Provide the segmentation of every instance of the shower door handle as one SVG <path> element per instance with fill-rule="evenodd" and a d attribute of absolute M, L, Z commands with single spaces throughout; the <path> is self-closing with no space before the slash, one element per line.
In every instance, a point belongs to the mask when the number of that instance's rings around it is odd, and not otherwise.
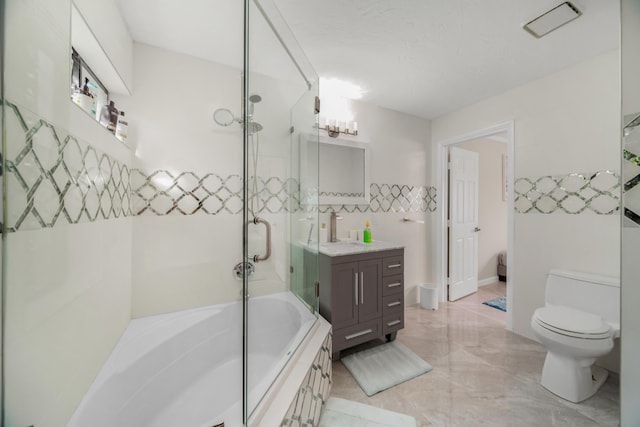
<path fill-rule="evenodd" d="M 256 225 L 260 223 L 264 224 L 266 228 L 266 252 L 264 256 L 254 255 L 253 260 L 255 262 L 264 261 L 270 258 L 271 252 L 271 226 L 269 222 L 262 218 L 258 217 L 254 217 L 252 222 Z"/>

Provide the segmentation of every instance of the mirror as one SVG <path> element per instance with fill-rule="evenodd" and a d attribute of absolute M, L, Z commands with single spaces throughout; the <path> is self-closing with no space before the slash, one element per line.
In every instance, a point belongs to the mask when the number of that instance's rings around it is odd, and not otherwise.
<path fill-rule="evenodd" d="M 344 205 L 369 204 L 370 199 L 369 160 L 369 149 L 368 144 L 350 139 L 335 138 L 319 135 L 319 163 L 320 167 L 319 192 L 319 205 Z M 305 144 L 301 144 L 308 150 L 313 148 L 309 145 L 315 143 L 305 138 Z M 301 182 L 304 183 L 304 177 L 301 175 Z"/>

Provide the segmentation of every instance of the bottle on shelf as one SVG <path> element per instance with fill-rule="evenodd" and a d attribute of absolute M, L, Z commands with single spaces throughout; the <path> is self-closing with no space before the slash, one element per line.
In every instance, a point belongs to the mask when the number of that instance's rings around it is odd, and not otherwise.
<path fill-rule="evenodd" d="M 126 142 L 128 126 L 128 122 L 125 119 L 125 112 L 120 110 L 120 114 L 117 123 L 115 133 L 116 138 L 123 142 Z"/>
<path fill-rule="evenodd" d="M 88 86 L 89 82 L 89 78 L 85 78 L 85 81 L 83 87 L 76 87 L 72 96 L 72 100 L 84 110 L 91 114 L 95 114 L 95 100 L 93 95 L 90 91 Z"/>

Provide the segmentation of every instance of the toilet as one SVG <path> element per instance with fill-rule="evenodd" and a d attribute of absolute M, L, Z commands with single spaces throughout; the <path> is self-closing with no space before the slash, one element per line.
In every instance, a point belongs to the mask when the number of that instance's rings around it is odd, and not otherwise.
<path fill-rule="evenodd" d="M 541 384 L 552 393 L 571 402 L 578 403 L 592 396 L 607 379 L 608 373 L 605 369 L 593 365 L 597 358 L 609 353 L 614 347 L 613 339 L 620 336 L 620 283 L 618 278 L 564 270 L 551 270 L 547 278 L 545 296 L 545 306 L 535 310 L 531 320 L 531 326 L 537 338 L 548 349 L 543 369 Z"/>

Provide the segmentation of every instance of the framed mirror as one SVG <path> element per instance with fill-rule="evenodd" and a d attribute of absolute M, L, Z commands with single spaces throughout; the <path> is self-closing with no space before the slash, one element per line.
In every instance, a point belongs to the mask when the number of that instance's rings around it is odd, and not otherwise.
<path fill-rule="evenodd" d="M 320 134 L 319 141 L 319 205 L 342 205 L 369 204 L 370 199 L 369 158 L 369 148 L 367 143 L 343 138 L 333 138 Z M 310 150 L 308 146 L 311 142 L 305 138 L 303 143 L 301 153 L 303 157 L 300 164 L 304 164 L 304 156 L 303 152 Z M 301 183 L 304 188 L 305 179 L 304 173 L 301 169 Z"/>

